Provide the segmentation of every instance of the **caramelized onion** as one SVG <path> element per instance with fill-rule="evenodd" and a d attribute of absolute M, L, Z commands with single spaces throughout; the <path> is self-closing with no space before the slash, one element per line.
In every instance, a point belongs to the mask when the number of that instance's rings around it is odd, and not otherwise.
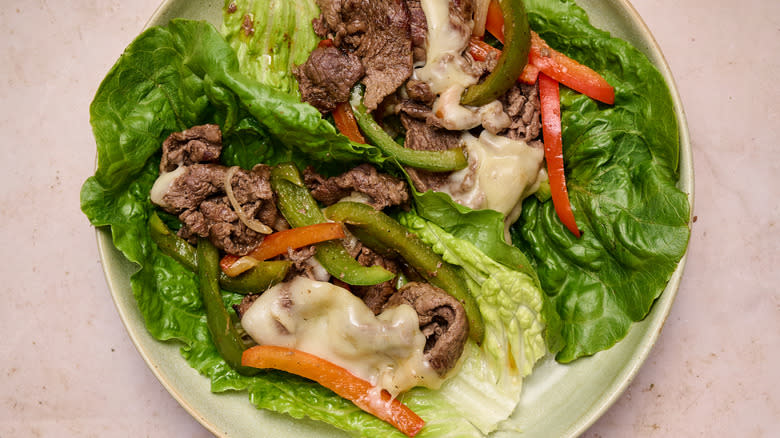
<path fill-rule="evenodd" d="M 487 17 L 490 0 L 476 0 L 474 3 L 474 12 L 473 16 L 474 24 L 472 32 L 472 35 L 483 37 L 485 30 L 485 25 Z"/>
<path fill-rule="evenodd" d="M 237 166 L 233 166 L 226 171 L 224 185 L 228 199 L 239 218 L 247 227 L 261 234 L 270 234 L 274 231 L 269 227 L 256 219 L 247 217 L 242 207 L 235 197 L 232 188 L 231 181 L 235 173 L 240 168 Z"/>

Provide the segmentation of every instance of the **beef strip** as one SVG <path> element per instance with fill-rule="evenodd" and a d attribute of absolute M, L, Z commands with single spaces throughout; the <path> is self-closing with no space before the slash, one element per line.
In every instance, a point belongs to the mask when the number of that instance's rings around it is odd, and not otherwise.
<path fill-rule="evenodd" d="M 502 103 L 504 110 L 511 118 L 512 122 L 508 129 L 502 134 L 513 140 L 522 140 L 530 142 L 539 138 L 541 133 L 540 103 L 537 86 L 518 83 L 499 99 Z"/>
<path fill-rule="evenodd" d="M 358 57 L 351 53 L 340 50 L 335 47 L 321 47 L 315 49 L 304 64 L 294 68 L 293 72 L 297 79 L 302 100 L 311 104 L 323 113 L 331 112 L 341 102 L 345 102 L 349 99 L 351 87 L 364 75 L 364 69 Z"/>
<path fill-rule="evenodd" d="M 174 132 L 163 142 L 160 169 L 161 173 L 173 171 L 180 166 L 203 162 L 212 162 L 217 160 L 221 152 L 222 146 L 222 135 L 218 125 L 209 124 L 205 125 L 195 126 L 181 132 Z"/>
<path fill-rule="evenodd" d="M 421 5 L 421 0 L 405 0 L 410 14 L 410 33 L 412 45 L 413 59 L 414 62 L 422 62 L 426 61 L 427 20 Z"/>
<path fill-rule="evenodd" d="M 436 95 L 432 91 L 428 83 L 415 79 L 409 79 L 405 85 L 406 94 L 408 95 L 409 99 L 413 100 L 430 107 L 436 99 Z"/>
<path fill-rule="evenodd" d="M 326 24 L 329 29 L 327 36 L 333 40 L 335 46 L 345 51 L 352 52 L 359 57 L 365 70 L 363 82 L 366 86 L 364 104 L 370 110 L 375 110 L 385 97 L 392 93 L 410 77 L 412 72 L 412 40 L 409 8 L 404 0 L 318 0 L 322 15 L 313 25 L 317 34 L 322 34 Z"/>
<path fill-rule="evenodd" d="M 351 286 L 352 293 L 362 299 L 371 310 L 376 314 L 381 313 L 389 298 L 396 293 L 395 283 L 395 279 L 390 280 L 376 285 L 364 286 Z M 380 266 L 393 273 L 399 273 L 400 269 L 398 262 L 391 258 L 385 257 L 364 246 L 360 245 L 357 254 L 357 261 L 364 266 Z"/>
<path fill-rule="evenodd" d="M 327 179 L 315 172 L 310 166 L 304 170 L 304 181 L 315 199 L 325 204 L 330 205 L 355 192 L 363 193 L 370 198 L 369 204 L 378 210 L 391 206 L 405 205 L 409 200 L 409 192 L 405 182 L 388 174 L 380 173 L 372 165 L 364 163 L 342 174 Z"/>
<path fill-rule="evenodd" d="M 410 282 L 399 289 L 397 293 L 390 297 L 384 307 L 385 309 L 403 304 L 410 304 L 418 313 L 420 328 L 426 338 L 426 344 L 423 351 L 424 356 L 439 375 L 444 376 L 449 370 L 453 368 L 461 355 L 468 335 L 468 323 L 465 311 L 461 303 L 442 289 L 427 283 Z"/>
<path fill-rule="evenodd" d="M 410 116 L 406 113 L 401 113 L 401 119 L 402 123 L 406 129 L 405 147 L 417 150 L 426 150 L 441 151 L 460 146 L 460 132 L 450 131 L 436 127 Z M 424 192 L 428 190 L 435 190 L 444 185 L 451 172 L 433 172 L 407 167 L 406 169 L 415 187 L 419 191 Z"/>
<path fill-rule="evenodd" d="M 220 249 L 230 254 L 245 255 L 253 248 L 262 241 L 264 235 L 248 228 L 240 219 L 232 207 L 225 193 L 225 176 L 228 169 L 224 166 L 213 164 L 194 164 L 185 168 L 183 173 L 172 182 L 163 198 L 166 204 L 165 208 L 169 213 L 177 214 L 184 225 L 179 231 L 180 236 L 194 243 L 198 237 L 208 238 Z M 247 217 L 253 218 L 275 229 L 282 229 L 287 227 L 275 204 L 275 196 L 270 187 L 270 167 L 263 165 L 256 165 L 250 172 L 239 168 L 232 177 L 231 185 L 234 195 Z"/>
<path fill-rule="evenodd" d="M 316 245 L 311 245 L 294 250 L 289 247 L 287 253 L 279 258 L 292 261 L 292 265 L 284 281 L 289 281 L 297 276 L 301 276 L 318 281 L 329 281 L 330 275 L 325 269 L 314 257 L 316 250 Z"/>

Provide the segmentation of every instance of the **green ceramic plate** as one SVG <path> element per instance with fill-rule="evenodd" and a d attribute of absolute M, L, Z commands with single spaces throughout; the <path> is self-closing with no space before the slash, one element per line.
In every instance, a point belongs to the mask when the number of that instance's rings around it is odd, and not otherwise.
<path fill-rule="evenodd" d="M 604 413 L 626 388 L 648 355 L 658 336 L 676 295 L 685 262 L 684 256 L 664 292 L 644 321 L 634 325 L 625 339 L 609 350 L 564 366 L 549 358 L 541 362 L 526 383 L 521 403 L 510 420 L 512 432 L 500 432 L 495 436 L 573 437 L 582 433 Z M 209 381 L 191 368 L 179 354 L 180 344 L 159 342 L 150 336 L 146 329 L 132 294 L 129 278 L 135 267 L 113 247 L 108 230 L 98 230 L 98 244 L 108 284 L 122 319 L 138 350 L 162 384 L 188 412 L 214 434 L 221 437 L 273 436 L 278 437 L 314 437 L 345 436 L 344 432 L 325 424 L 308 420 L 295 420 L 283 415 L 255 409 L 249 402 L 246 393 L 212 394 L 209 389 Z M 649 57 L 665 78 L 670 88 L 680 129 L 681 155 L 681 177 L 679 185 L 693 203 L 693 170 L 690 143 L 685 117 L 672 75 L 659 47 L 644 23 L 628 1 L 578 0 L 579 4 L 587 11 L 594 25 L 630 42 Z M 216 25 L 220 25 L 222 1 L 194 0 L 166 0 L 149 20 L 148 26 L 165 24 L 173 17 L 208 20 Z"/>

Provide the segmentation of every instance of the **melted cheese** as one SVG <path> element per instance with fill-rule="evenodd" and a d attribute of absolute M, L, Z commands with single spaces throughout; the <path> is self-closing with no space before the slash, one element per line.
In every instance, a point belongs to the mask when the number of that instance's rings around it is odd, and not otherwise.
<path fill-rule="evenodd" d="M 460 55 L 468 43 L 470 36 L 453 27 L 449 15 L 449 0 L 422 0 L 421 5 L 426 17 L 428 31 L 426 51 L 426 65 L 415 70 L 415 74 L 417 78 L 428 83 L 435 94 L 439 94 L 454 85 L 459 86 L 463 89 L 477 82 L 478 78 L 465 72 L 462 63 L 466 61 Z"/>
<path fill-rule="evenodd" d="M 478 138 L 466 132 L 462 136 L 462 141 L 465 145 L 469 155 L 469 166 L 452 174 L 445 185 L 439 190 L 449 194 L 457 202 L 474 209 L 488 208 L 498 211 L 507 216 L 507 221 L 514 222 L 520 214 L 519 207 L 522 200 L 536 190 L 544 173 L 542 166 L 544 155 L 543 149 L 530 147 L 526 142 L 514 140 L 483 131 Z"/>
<path fill-rule="evenodd" d="M 258 344 L 283 346 L 298 349 L 325 359 L 342 367 L 379 388 L 385 389 L 394 396 L 415 386 L 439 387 L 442 380 L 423 357 L 423 350 L 426 340 L 419 328 L 419 322 L 416 311 L 410 305 L 401 305 L 387 310 L 377 316 L 358 298 L 346 290 L 330 283 L 316 281 L 297 276 L 292 281 L 276 285 L 264 292 L 245 313 L 241 322 L 244 329 Z"/>

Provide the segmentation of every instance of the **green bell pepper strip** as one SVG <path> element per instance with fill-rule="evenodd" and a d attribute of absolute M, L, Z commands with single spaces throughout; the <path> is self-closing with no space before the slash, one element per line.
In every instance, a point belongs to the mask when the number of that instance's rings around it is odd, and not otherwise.
<path fill-rule="evenodd" d="M 462 105 L 481 106 L 490 103 L 508 91 L 514 84 L 528 62 L 531 43 L 530 29 L 524 4 L 522 0 L 498 0 L 504 20 L 504 47 L 495 68 L 483 82 L 469 87 L 461 97 Z"/>
<path fill-rule="evenodd" d="M 326 217 L 335 221 L 343 222 L 353 228 L 368 233 L 382 245 L 381 249 L 392 248 L 412 267 L 430 283 L 444 290 L 461 302 L 464 307 L 469 323 L 469 337 L 477 343 L 481 343 L 484 335 L 484 326 L 481 315 L 475 299 L 469 292 L 465 286 L 465 282 L 454 267 L 448 264 L 414 234 L 410 232 L 391 217 L 365 204 L 353 202 L 339 202 L 328 207 L 324 211 Z"/>
<path fill-rule="evenodd" d="M 221 288 L 227 291 L 242 294 L 260 293 L 275 284 L 283 281 L 292 263 L 288 261 L 263 261 L 253 268 L 235 277 L 229 277 L 220 270 L 218 274 L 218 281 Z M 155 212 L 149 219 L 150 230 L 152 239 L 163 253 L 171 257 L 190 271 L 197 272 L 198 266 L 196 250 L 193 246 L 170 230 L 163 222 Z"/>
<path fill-rule="evenodd" d="M 295 165 L 290 163 L 286 163 L 276 166 L 271 173 L 271 185 L 278 198 L 278 207 L 282 214 L 291 226 L 296 227 L 311 225 L 327 221 L 315 200 L 305 186 Z M 314 256 L 332 276 L 350 285 L 374 285 L 393 279 L 396 275 L 379 266 L 366 267 L 357 262 L 346 250 L 340 241 L 327 241 L 316 245 L 317 249 Z"/>
<path fill-rule="evenodd" d="M 200 290 L 206 312 L 208 328 L 214 343 L 219 353 L 228 364 L 239 373 L 245 375 L 254 375 L 260 371 L 255 368 L 242 366 L 241 361 L 245 346 L 237 330 L 233 324 L 229 313 L 224 304 L 218 283 L 219 263 L 219 254 L 217 248 L 207 239 L 199 238 L 196 250 L 197 270 Z"/>
<path fill-rule="evenodd" d="M 400 164 L 415 168 L 436 172 L 443 172 L 463 169 L 469 164 L 461 148 L 455 148 L 442 151 L 428 151 L 408 149 L 395 142 L 391 136 L 384 131 L 380 125 L 376 122 L 363 104 L 363 87 L 359 85 L 353 88 L 350 101 L 354 115 L 360 128 L 367 138 L 386 155 L 395 158 Z"/>

